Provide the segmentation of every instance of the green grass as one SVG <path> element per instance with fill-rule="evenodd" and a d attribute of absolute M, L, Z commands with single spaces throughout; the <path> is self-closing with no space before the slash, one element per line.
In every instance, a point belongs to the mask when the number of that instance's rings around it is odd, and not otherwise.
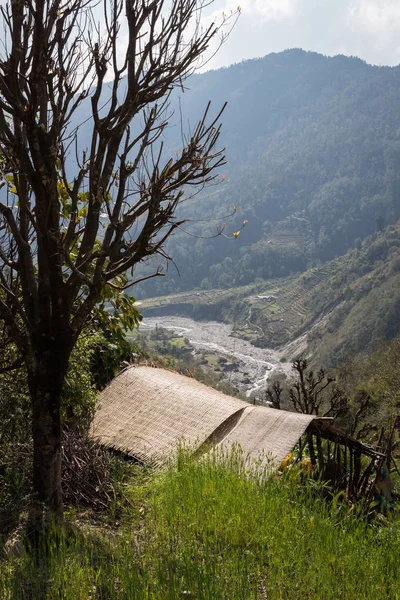
<path fill-rule="evenodd" d="M 215 353 L 203 353 L 202 355 L 207 362 L 207 366 L 212 368 L 214 370 L 220 366 L 219 359 L 219 355 Z"/>
<path fill-rule="evenodd" d="M 0 597 L 9 600 L 29 599 L 140 599 L 173 600 L 181 598 L 195 598 L 199 600 L 258 600 L 263 592 L 268 599 L 345 599 L 354 600 L 384 598 L 395 600 L 400 597 L 399 587 L 400 523 L 396 516 L 372 526 L 334 500 L 329 506 L 310 484 L 301 483 L 298 478 L 267 478 L 255 474 L 245 475 L 241 454 L 236 451 L 229 455 L 214 455 L 197 462 L 183 453 L 165 473 L 151 475 L 131 482 L 130 492 L 134 508 L 127 513 L 116 530 L 76 527 L 73 533 L 55 531 L 46 539 L 48 551 L 18 559 L 4 560 L 0 563 Z"/>
<path fill-rule="evenodd" d="M 185 341 L 183 337 L 172 337 L 168 340 L 170 344 L 177 348 L 181 349 L 185 347 L 186 345 Z"/>

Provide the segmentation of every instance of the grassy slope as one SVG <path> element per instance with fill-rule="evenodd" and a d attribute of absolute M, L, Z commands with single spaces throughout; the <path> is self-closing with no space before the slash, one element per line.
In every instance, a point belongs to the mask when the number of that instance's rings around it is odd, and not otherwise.
<path fill-rule="evenodd" d="M 0 562 L 0 598 L 18 600 L 25 598 L 52 600 L 56 598 L 72 600 L 95 599 L 133 599 L 175 600 L 181 596 L 200 600 L 301 599 L 311 598 L 337 599 L 400 598 L 398 586 L 400 541 L 399 519 L 395 516 L 381 525 L 368 525 L 335 502 L 329 506 L 310 488 L 293 481 L 244 476 L 241 459 L 233 454 L 222 465 L 211 458 L 197 463 L 183 457 L 164 474 L 151 475 L 141 484 L 136 481 L 132 489 L 133 507 L 118 530 L 82 528 L 67 536 L 56 533 L 48 545 L 48 555 L 39 554 L 36 560 L 27 557 Z"/>

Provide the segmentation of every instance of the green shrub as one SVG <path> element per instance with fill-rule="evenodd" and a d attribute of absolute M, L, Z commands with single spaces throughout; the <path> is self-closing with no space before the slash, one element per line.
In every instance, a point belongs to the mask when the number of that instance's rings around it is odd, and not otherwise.
<path fill-rule="evenodd" d="M 12 529 L 18 520 L 20 512 L 27 509 L 31 487 L 32 459 L 31 418 L 31 405 L 25 369 L 22 367 L 18 370 L 0 375 L 0 533 Z M 67 428 L 87 430 L 92 417 L 97 399 L 97 392 L 92 382 L 91 369 L 92 356 L 101 337 L 95 334 L 84 333 L 80 338 L 72 354 L 63 392 L 63 403 L 64 423 Z"/>

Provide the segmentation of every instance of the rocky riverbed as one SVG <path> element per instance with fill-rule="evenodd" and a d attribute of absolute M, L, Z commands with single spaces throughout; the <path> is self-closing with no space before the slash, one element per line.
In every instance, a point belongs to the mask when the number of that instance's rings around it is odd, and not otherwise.
<path fill-rule="evenodd" d="M 289 375 L 291 371 L 291 363 L 284 360 L 286 349 L 276 350 L 255 347 L 251 343 L 234 336 L 233 329 L 230 325 L 214 321 L 195 321 L 189 318 L 174 316 L 145 318 L 140 327 L 143 331 L 149 330 L 159 327 L 172 331 L 188 340 L 195 352 L 206 349 L 226 357 L 235 362 L 235 369 L 224 374 L 224 378 L 248 397 L 262 395 L 272 374 L 280 372 Z"/>

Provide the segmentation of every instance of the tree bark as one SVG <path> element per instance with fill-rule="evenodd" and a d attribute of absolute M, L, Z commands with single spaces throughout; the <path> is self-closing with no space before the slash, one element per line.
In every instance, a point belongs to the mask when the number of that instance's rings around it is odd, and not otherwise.
<path fill-rule="evenodd" d="M 68 365 L 69 351 L 64 348 L 55 348 L 58 342 L 54 341 L 44 352 L 38 354 L 35 369 L 28 372 L 29 384 L 32 401 L 33 465 L 33 486 L 37 501 L 51 517 L 61 518 L 63 513 L 63 507 L 61 481 L 61 399 L 62 389 Z"/>

